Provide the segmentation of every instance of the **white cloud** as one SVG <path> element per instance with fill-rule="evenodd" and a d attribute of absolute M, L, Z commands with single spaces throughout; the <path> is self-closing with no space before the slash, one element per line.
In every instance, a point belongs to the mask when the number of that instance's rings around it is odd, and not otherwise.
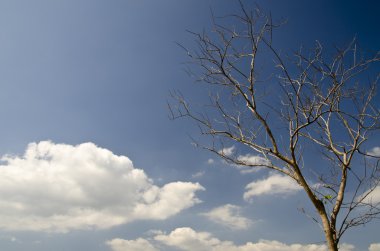
<path fill-rule="evenodd" d="M 368 190 L 362 194 L 359 198 L 363 198 L 365 194 L 366 195 L 367 193 L 368 195 L 367 196 L 363 201 L 364 203 L 373 204 L 380 203 L 380 186 L 376 186 L 373 191 L 368 194 L 368 193 L 370 191 Z"/>
<path fill-rule="evenodd" d="M 202 214 L 212 221 L 225 226 L 229 227 L 229 228 L 238 230 L 239 229 L 247 229 L 253 223 L 249 219 L 242 216 L 241 215 L 241 208 L 235 205 L 227 204 L 222 206 L 221 206 L 214 209 L 207 213 Z"/>
<path fill-rule="evenodd" d="M 211 165 L 215 163 L 214 159 L 211 158 L 207 160 L 207 164 Z"/>
<path fill-rule="evenodd" d="M 260 240 L 256 243 L 248 242 L 242 245 L 237 245 L 230 241 L 222 241 L 215 237 L 210 232 L 197 232 L 192 229 L 187 227 L 179 228 L 174 230 L 169 234 L 159 234 L 154 237 L 155 240 L 171 247 L 186 251 L 195 251 L 193 250 L 202 251 L 327 251 L 326 245 L 308 244 L 291 244 L 289 245 L 278 241 Z M 352 251 L 355 246 L 347 244 L 343 244 L 339 247 L 341 251 Z M 122 251 L 118 250 L 114 249 L 114 251 Z"/>
<path fill-rule="evenodd" d="M 380 147 L 376 147 L 372 148 L 369 152 L 366 153 L 372 156 L 379 157 L 380 157 Z"/>
<path fill-rule="evenodd" d="M 192 178 L 198 178 L 202 177 L 205 173 L 205 171 L 201 171 L 194 173 L 192 176 Z"/>
<path fill-rule="evenodd" d="M 242 173 L 250 173 L 255 172 L 261 169 L 260 166 L 270 165 L 271 163 L 269 160 L 259 155 L 245 154 L 246 155 L 241 155 L 235 156 L 237 161 L 241 163 L 240 165 L 235 164 L 231 164 L 232 166 L 237 167 L 240 171 Z M 218 151 L 218 153 L 227 157 L 232 157 L 232 156 L 235 152 L 235 146 L 231 146 L 231 147 L 224 148 Z M 210 164 L 214 163 L 213 159 L 209 159 L 209 164 Z M 244 166 L 247 165 L 249 166 Z M 254 166 L 256 167 L 251 167 Z"/>
<path fill-rule="evenodd" d="M 114 251 L 158 251 L 150 242 L 142 238 L 139 238 L 135 240 L 126 240 L 120 239 L 116 238 L 118 239 L 112 239 L 111 241 L 107 241 L 106 244 Z"/>
<path fill-rule="evenodd" d="M 224 148 L 218 151 L 219 154 L 224 155 L 228 157 L 232 155 L 233 155 L 233 154 L 235 150 L 235 146 L 231 146 L 231 147 Z"/>
<path fill-rule="evenodd" d="M 183 228 L 178 228 L 174 230 L 168 235 L 158 235 L 154 237 L 154 239 L 163 243 L 168 246 L 176 247 L 181 250 L 186 250 L 191 251 L 195 250 L 200 251 L 208 251 L 212 250 L 216 247 L 224 246 L 224 247 L 233 245 L 232 242 L 223 242 L 218 239 L 214 237 L 210 233 L 206 232 L 196 232 L 190 228 L 185 227 Z"/>
<path fill-rule="evenodd" d="M 195 197 L 195 191 L 200 190 L 205 190 L 197 183 L 174 182 L 165 185 L 161 188 L 154 186 L 142 194 L 143 202 L 138 203 L 135 207 L 133 215 L 138 219 L 158 219 L 163 220 L 173 215 L 178 213 L 184 209 L 193 206 L 193 205 L 202 202 Z"/>
<path fill-rule="evenodd" d="M 106 149 L 102 149 L 91 143 L 86 143 L 75 146 L 44 141 L 39 143 L 32 143 L 28 145 L 24 156 L 6 156 L 2 158 L 3 163 L 0 168 L 0 229 L 11 230 L 25 230 L 55 232 L 65 232 L 71 229 L 107 228 L 139 219 L 165 219 L 199 202 L 194 192 L 205 189 L 197 183 L 177 182 L 167 184 L 162 187 L 155 186 L 143 170 L 134 168 L 132 162 L 125 156 L 118 156 Z"/>
<path fill-rule="evenodd" d="M 377 186 L 370 195 L 370 196 L 372 203 L 380 203 L 380 186 Z"/>
<path fill-rule="evenodd" d="M 242 174 L 256 172 L 262 169 L 262 166 L 269 165 L 271 164 L 269 160 L 263 157 L 256 155 L 247 154 L 245 155 L 239 155 L 237 158 L 237 159 L 240 163 L 241 161 L 243 165 L 237 165 L 237 167 L 240 171 Z M 247 166 L 243 166 L 245 165 L 252 165 L 256 167 Z"/>
<path fill-rule="evenodd" d="M 372 243 L 369 247 L 369 251 L 380 251 L 380 243 Z"/>
<path fill-rule="evenodd" d="M 249 183 L 246 187 L 246 191 L 243 196 L 245 200 L 250 200 L 253 196 L 268 195 L 288 195 L 296 192 L 302 189 L 294 180 L 287 176 L 282 175 L 278 174 L 272 174 L 265 179 L 260 180 Z"/>
<path fill-rule="evenodd" d="M 270 161 L 263 157 L 257 155 L 245 154 L 247 155 L 242 155 L 238 156 L 237 160 L 244 163 L 244 164 L 249 165 L 270 165 Z"/>

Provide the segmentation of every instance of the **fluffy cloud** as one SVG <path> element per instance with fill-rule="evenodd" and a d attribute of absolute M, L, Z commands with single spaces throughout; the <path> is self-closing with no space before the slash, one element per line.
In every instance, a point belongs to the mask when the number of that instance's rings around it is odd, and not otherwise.
<path fill-rule="evenodd" d="M 178 228 L 174 230 L 168 235 L 163 235 L 165 234 L 155 236 L 154 239 L 161 242 L 165 245 L 175 247 L 181 250 L 188 250 L 206 251 L 213 250 L 214 247 L 221 246 L 231 246 L 233 242 L 223 242 L 218 239 L 214 237 L 210 233 L 206 232 L 197 232 L 190 228 L 185 227 L 183 228 Z"/>
<path fill-rule="evenodd" d="M 228 204 L 216 208 L 207 213 L 202 214 L 212 221 L 225 226 L 229 227 L 229 228 L 238 230 L 241 229 L 248 229 L 252 222 L 247 218 L 241 216 L 241 208 L 235 205 Z"/>
<path fill-rule="evenodd" d="M 154 237 L 155 241 L 160 242 L 168 246 L 176 248 L 180 250 L 189 251 L 197 250 L 198 251 L 327 251 L 327 247 L 325 245 L 309 244 L 304 245 L 302 244 L 292 244 L 288 245 L 277 241 L 260 240 L 256 243 L 248 242 L 243 245 L 236 245 L 230 241 L 222 241 L 214 237 L 211 233 L 205 232 L 197 232 L 190 228 L 185 227 L 183 228 L 177 228 L 167 235 L 163 234 L 159 234 Z M 346 244 L 342 244 L 339 250 L 346 251 L 350 251 L 354 249 L 354 246 Z M 134 249 L 112 249 L 115 251 L 128 251 Z"/>
<path fill-rule="evenodd" d="M 246 191 L 247 190 L 244 194 L 244 199 L 249 200 L 256 196 L 265 195 L 273 195 L 277 194 L 282 195 L 288 195 L 296 192 L 302 189 L 295 181 L 290 178 L 290 177 L 278 174 L 272 174 L 265 179 L 260 180 L 249 183 L 246 187 Z"/>
<path fill-rule="evenodd" d="M 155 186 L 143 170 L 134 168 L 132 162 L 126 156 L 118 156 L 106 149 L 102 149 L 91 143 L 86 143 L 75 146 L 44 141 L 44 142 L 29 144 L 23 156 L 3 156 L 0 170 L 0 228 L 7 230 L 26 230 L 56 232 L 64 232 L 72 229 L 107 228 L 139 219 L 165 219 L 199 202 L 194 193 L 204 188 L 197 183 L 181 182 L 168 183 L 162 187 Z"/>
<path fill-rule="evenodd" d="M 114 239 L 112 240 L 105 243 L 113 250 L 116 251 L 158 251 L 150 242 L 144 239 L 140 238 L 133 240 Z"/>
<path fill-rule="evenodd" d="M 380 243 L 374 243 L 369 246 L 369 251 L 380 251 Z"/>

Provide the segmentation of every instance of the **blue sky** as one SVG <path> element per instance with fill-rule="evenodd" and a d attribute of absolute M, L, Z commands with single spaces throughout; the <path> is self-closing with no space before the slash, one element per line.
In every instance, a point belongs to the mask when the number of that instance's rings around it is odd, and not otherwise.
<path fill-rule="evenodd" d="M 236 1 L 218 0 L 159 0 L 61 0 L 5 0 L 0 2 L 0 118 L 0 154 L 3 158 L 0 188 L 0 246 L 2 250 L 95 250 L 181 250 L 186 244 L 177 241 L 185 235 L 195 250 L 208 250 L 212 247 L 222 250 L 240 250 L 250 242 L 273 248 L 277 241 L 290 250 L 307 250 L 308 246 L 297 249 L 292 244 L 321 244 L 323 236 L 318 226 L 296 209 L 309 206 L 305 196 L 295 188 L 290 188 L 286 194 L 258 196 L 250 202 L 243 198 L 246 185 L 269 176 L 264 172 L 243 175 L 235 168 L 222 162 L 209 153 L 193 147 L 189 135 L 197 137 L 198 131 L 194 124 L 185 120 L 169 121 L 166 103 L 169 98 L 169 91 L 177 89 L 196 102 L 201 101 L 204 94 L 184 72 L 185 53 L 175 43 L 193 46 L 193 39 L 185 30 L 201 31 L 210 27 L 210 8 L 221 14 L 230 13 L 238 9 Z M 277 33 L 277 42 L 281 50 L 295 50 L 301 45 L 309 48 L 317 40 L 328 45 L 347 43 L 355 35 L 361 46 L 371 51 L 377 51 L 380 43 L 378 3 L 374 1 L 271 1 L 257 1 L 263 9 L 271 11 L 274 18 L 285 18 L 289 21 Z M 380 243 L 378 231 L 380 222 L 375 222 L 348 233 L 342 242 L 355 246 L 355 250 L 367 250 L 371 244 Z"/>

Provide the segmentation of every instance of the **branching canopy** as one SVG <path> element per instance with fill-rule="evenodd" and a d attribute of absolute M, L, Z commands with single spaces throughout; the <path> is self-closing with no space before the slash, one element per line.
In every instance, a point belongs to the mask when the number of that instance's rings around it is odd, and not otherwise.
<path fill-rule="evenodd" d="M 258 9 L 249 12 L 241 3 L 241 14 L 219 18 L 213 17 L 213 29 L 210 34 L 189 32 L 195 37 L 197 45 L 196 50 L 189 50 L 184 47 L 190 59 L 190 63 L 198 66 L 195 71 L 199 81 L 211 85 L 210 104 L 202 111 L 195 111 L 180 93 L 172 93 L 178 103 L 169 105 L 172 118 L 187 117 L 197 122 L 203 135 L 211 136 L 211 146 L 201 146 L 213 152 L 229 162 L 251 168 L 264 167 L 277 171 L 294 179 L 305 191 L 320 217 L 321 223 L 330 250 L 336 250 L 341 236 L 350 228 L 367 223 L 380 215 L 380 203 L 371 200 L 371 194 L 380 184 L 379 154 L 370 152 L 368 141 L 380 130 L 380 112 L 376 98 L 376 92 L 380 75 L 376 63 L 380 61 L 380 52 L 368 56 L 362 53 L 355 38 L 345 48 L 335 48 L 333 52 L 326 49 L 318 42 L 313 50 L 305 52 L 301 49 L 292 55 L 286 57 L 275 47 L 273 32 L 280 26 L 273 23 L 271 16 L 263 13 Z M 232 143 L 259 157 L 256 162 L 222 151 L 223 146 Z M 321 166 L 317 166 L 305 157 L 307 150 L 314 153 L 313 158 L 323 159 Z"/>

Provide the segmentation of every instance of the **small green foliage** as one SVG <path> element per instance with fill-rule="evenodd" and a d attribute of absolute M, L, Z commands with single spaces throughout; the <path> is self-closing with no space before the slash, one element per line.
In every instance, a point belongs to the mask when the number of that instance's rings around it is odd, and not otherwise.
<path fill-rule="evenodd" d="M 323 197 L 327 200 L 331 200 L 333 196 L 329 194 L 327 195 L 326 195 Z"/>

